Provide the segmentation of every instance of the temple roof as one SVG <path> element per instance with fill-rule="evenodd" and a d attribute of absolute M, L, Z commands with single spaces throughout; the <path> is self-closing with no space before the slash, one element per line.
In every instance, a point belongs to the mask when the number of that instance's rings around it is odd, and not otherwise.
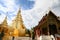
<path fill-rule="evenodd" d="M 40 23 L 44 22 L 47 18 L 48 16 L 53 15 L 58 21 L 58 18 L 50 9 L 47 15 L 46 13 L 45 17 L 44 15 L 43 17 L 39 23 Z"/>
<path fill-rule="evenodd" d="M 57 20 L 58 21 L 60 22 L 60 17 L 57 17 L 54 13 L 54 11 L 53 13 L 50 9 L 47 15 L 46 13 L 45 17 L 44 15 L 43 17 L 39 22 L 37 26 L 36 27 L 37 29 L 39 24 L 40 26 L 42 24 L 47 20 L 48 16 L 52 16 L 51 15 L 55 17 Z"/>

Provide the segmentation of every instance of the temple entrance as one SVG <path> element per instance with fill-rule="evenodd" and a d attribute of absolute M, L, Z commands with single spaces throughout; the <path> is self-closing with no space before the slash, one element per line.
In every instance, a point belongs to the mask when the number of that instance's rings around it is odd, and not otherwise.
<path fill-rule="evenodd" d="M 49 30 L 50 36 L 52 34 L 53 35 L 57 33 L 57 30 L 56 25 L 52 24 L 54 25 L 49 25 Z"/>
<path fill-rule="evenodd" d="M 48 29 L 47 31 L 47 27 L 43 27 L 42 30 L 42 34 L 47 35 Z"/>

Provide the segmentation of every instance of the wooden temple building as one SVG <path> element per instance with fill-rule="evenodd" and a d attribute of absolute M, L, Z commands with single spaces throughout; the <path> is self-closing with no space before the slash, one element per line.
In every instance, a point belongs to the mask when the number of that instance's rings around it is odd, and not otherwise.
<path fill-rule="evenodd" d="M 42 21 L 39 21 L 38 25 L 34 27 L 35 36 L 46 35 L 51 35 L 60 34 L 60 18 L 58 17 L 50 10 L 51 11 L 47 12 L 49 13 L 44 16 L 43 17 L 41 20 Z"/>

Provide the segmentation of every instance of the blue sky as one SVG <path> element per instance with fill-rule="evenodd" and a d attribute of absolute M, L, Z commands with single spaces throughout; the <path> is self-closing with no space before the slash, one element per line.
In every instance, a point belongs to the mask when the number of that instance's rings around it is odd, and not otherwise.
<path fill-rule="evenodd" d="M 60 11 L 59 13 L 60 9 L 60 0 L 0 0 L 0 22 L 1 24 L 4 19 L 6 15 L 8 17 L 7 21 L 8 19 L 8 22 L 9 26 L 16 15 L 19 8 L 20 7 L 21 8 L 21 12 L 24 23 L 27 29 L 28 28 L 29 29 L 37 25 L 38 23 L 44 15 L 48 12 L 49 8 L 58 16 L 60 16 Z M 28 24 L 29 24 L 29 25 L 28 26 Z"/>
<path fill-rule="evenodd" d="M 15 3 L 21 6 L 22 9 L 29 9 L 33 8 L 35 2 L 34 1 L 26 0 L 17 0 Z"/>

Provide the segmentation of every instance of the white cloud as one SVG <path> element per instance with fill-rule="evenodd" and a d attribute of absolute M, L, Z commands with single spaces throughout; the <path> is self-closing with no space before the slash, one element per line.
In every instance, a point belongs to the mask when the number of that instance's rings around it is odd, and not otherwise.
<path fill-rule="evenodd" d="M 1 5 L 0 6 L 0 10 L 3 10 L 1 11 L 6 12 L 7 8 L 6 8 Z"/>
<path fill-rule="evenodd" d="M 14 11 L 15 8 L 15 11 L 17 7 L 15 3 L 14 4 L 14 0 L 7 0 L 9 1 L 5 0 L 4 0 L 5 4 L 7 7 L 7 11 Z"/>
<path fill-rule="evenodd" d="M 49 7 L 52 8 L 54 6 L 55 3 L 57 5 L 58 4 L 58 0 L 34 0 L 35 2 L 34 8 L 30 9 L 30 10 L 23 10 L 22 15 L 25 15 L 25 16 L 23 16 L 24 22 L 27 27 L 31 28 L 31 25 L 33 28 L 35 26 L 38 24 L 38 21 L 40 21 L 43 16 L 46 14 L 49 8 Z M 27 14 L 29 14 L 27 15 Z M 32 0 L 31 0 L 32 1 Z M 53 10 L 53 9 L 52 9 Z M 58 13 L 58 12 L 57 12 Z M 30 16 L 29 16 L 30 15 Z M 28 18 L 27 17 L 28 17 Z M 27 18 L 27 19 L 26 18 Z M 31 21 L 30 21 L 31 20 Z M 28 25 L 29 24 L 29 25 Z"/>
<path fill-rule="evenodd" d="M 0 15 L 0 23 L 4 17 L 5 18 L 6 15 L 7 15 L 7 12 L 13 12 L 13 13 L 9 13 L 11 16 L 16 15 L 17 12 L 16 11 L 17 10 L 18 6 L 16 6 L 16 4 L 14 3 L 14 0 L 3 0 L 2 2 L 3 2 L 6 7 L 3 6 L 3 4 L 0 4 L 0 10 L 4 12 L 3 14 L 1 13 L 1 15 Z M 13 18 L 13 17 L 10 20 L 8 16 L 8 24 L 10 24 Z M 8 15 L 9 16 L 9 15 Z"/>
<path fill-rule="evenodd" d="M 0 25 L 2 23 L 5 17 L 5 15 L 3 14 L 1 15 L 0 16 Z"/>
<path fill-rule="evenodd" d="M 42 17 L 46 14 L 47 9 L 50 7 L 52 8 L 54 5 L 54 4 L 58 5 L 58 3 L 59 5 L 58 0 L 29 0 L 31 1 L 35 1 L 35 3 L 34 8 L 33 8 L 29 10 L 22 10 L 22 14 L 24 23 L 26 27 L 30 29 L 30 28 L 35 26 L 39 23 L 37 22 L 40 21 Z M 9 1 L 5 0 L 4 0 L 5 4 L 7 7 L 6 8 L 1 5 L 0 6 L 0 10 L 3 10 L 5 12 L 10 11 L 14 11 L 13 15 L 14 14 L 18 13 L 16 12 L 15 11 L 16 11 L 18 7 L 14 2 L 14 0 L 7 0 Z M 57 8 L 55 9 L 52 10 L 56 11 L 57 14 L 59 12 L 60 13 L 58 10 L 60 7 L 58 9 Z M 5 18 L 5 15 L 3 16 L 2 17 L 3 13 L 0 17 L 0 22 L 4 16 Z M 11 23 L 11 20 L 8 20 L 9 23 Z M 55 10 L 57 9 L 57 11 Z M 13 20 L 13 17 L 12 18 Z"/>

